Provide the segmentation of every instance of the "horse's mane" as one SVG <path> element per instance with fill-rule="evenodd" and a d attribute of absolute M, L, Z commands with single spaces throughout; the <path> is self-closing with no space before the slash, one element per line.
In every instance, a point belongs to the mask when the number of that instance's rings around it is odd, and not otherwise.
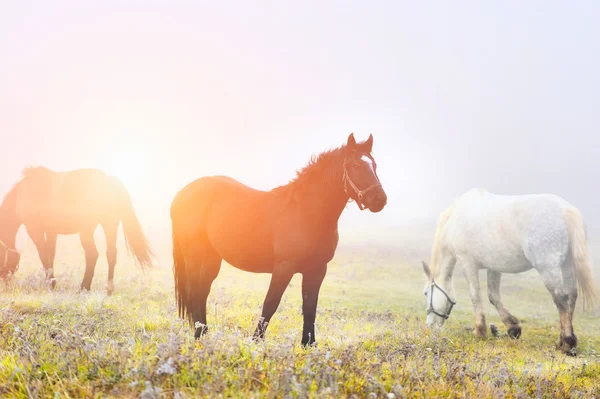
<path fill-rule="evenodd" d="M 340 147 L 323 152 L 317 155 L 312 155 L 308 162 L 305 166 L 298 170 L 295 178 L 291 180 L 289 184 L 301 184 L 303 181 L 308 180 L 313 176 L 318 174 L 322 174 L 324 170 L 328 169 L 339 154 L 345 146 Z"/>
<path fill-rule="evenodd" d="M 38 173 L 45 173 L 52 172 L 49 168 L 42 166 L 27 166 L 29 167 L 25 167 L 22 171 L 22 175 L 24 178 L 27 177 L 31 176 Z"/>
<path fill-rule="evenodd" d="M 437 228 L 434 236 L 434 240 L 430 265 L 431 277 L 432 278 L 437 275 L 438 270 L 439 266 L 439 258 L 441 250 L 441 246 L 442 232 L 446 224 L 452 213 L 454 205 L 452 205 L 440 214 L 438 221 Z"/>
<path fill-rule="evenodd" d="M 292 193 L 304 187 L 309 183 L 317 180 L 329 171 L 336 165 L 336 161 L 343 152 L 346 147 L 345 145 L 323 152 L 317 155 L 312 155 L 307 164 L 296 172 L 296 176 L 286 185 L 280 186 L 272 190 L 272 192 L 283 193 L 285 192 Z M 336 175 L 330 173 L 327 177 L 327 179 L 321 179 L 321 183 L 324 185 L 329 185 L 333 182 L 330 180 L 336 177 Z"/>
<path fill-rule="evenodd" d="M 12 209 L 15 205 L 19 186 L 23 179 L 34 175 L 40 173 L 45 173 L 52 172 L 50 169 L 42 166 L 27 166 L 22 171 L 22 179 L 13 184 L 13 185 L 6 195 L 4 197 L 0 205 L 0 209 L 4 209 L 7 207 Z"/>

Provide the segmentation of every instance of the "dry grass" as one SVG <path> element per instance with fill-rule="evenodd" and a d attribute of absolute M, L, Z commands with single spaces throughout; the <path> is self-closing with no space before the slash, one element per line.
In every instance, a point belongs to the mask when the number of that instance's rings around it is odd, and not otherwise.
<path fill-rule="evenodd" d="M 104 259 L 99 263 L 91 294 L 75 294 L 83 272 L 81 249 L 71 241 L 60 243 L 57 265 L 58 290 L 50 293 L 42 283 L 39 263 L 30 247 L 25 250 L 23 266 L 15 280 L 2 289 L 0 299 L 0 397 L 245 397 L 459 397 L 599 397 L 600 364 L 597 352 L 600 348 L 598 315 L 577 314 L 575 327 L 580 339 L 579 354 L 572 359 L 553 349 L 558 336 L 556 311 L 535 273 L 503 279 L 505 301 L 514 314 L 524 319 L 522 339 L 518 341 L 502 338 L 477 339 L 470 334 L 471 309 L 463 279 L 457 278 L 458 304 L 444 331 L 436 332 L 424 328 L 423 278 L 418 263 L 409 266 L 390 254 L 374 251 L 342 251 L 331 265 L 322 292 L 317 322 L 317 348 L 301 349 L 300 279 L 295 277 L 262 343 L 254 343 L 251 338 L 270 276 L 245 273 L 224 265 L 209 299 L 210 334 L 196 343 L 184 322 L 176 318 L 169 261 L 144 276 L 123 256 L 116 273 L 117 294 L 108 298 L 104 295 L 106 268 Z M 501 325 L 494 310 L 487 307 L 488 321 Z"/>

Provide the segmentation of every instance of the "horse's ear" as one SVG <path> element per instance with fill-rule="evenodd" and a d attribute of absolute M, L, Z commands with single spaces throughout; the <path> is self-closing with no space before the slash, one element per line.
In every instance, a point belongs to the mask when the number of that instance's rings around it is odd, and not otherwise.
<path fill-rule="evenodd" d="M 432 277 L 431 276 L 431 272 L 429 267 L 427 263 L 423 261 L 422 262 L 422 263 L 424 271 L 428 278 Z"/>
<path fill-rule="evenodd" d="M 371 133 L 368 138 L 363 145 L 364 152 L 368 154 L 369 154 L 372 152 L 373 144 L 373 136 Z"/>
<path fill-rule="evenodd" d="M 347 147 L 352 150 L 355 150 L 356 148 L 356 141 L 353 133 L 351 133 L 348 138 L 347 143 Z"/>

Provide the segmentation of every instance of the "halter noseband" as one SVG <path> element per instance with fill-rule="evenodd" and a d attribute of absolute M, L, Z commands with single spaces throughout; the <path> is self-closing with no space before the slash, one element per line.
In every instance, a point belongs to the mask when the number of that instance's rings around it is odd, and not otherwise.
<path fill-rule="evenodd" d="M 7 269 L 8 260 L 8 256 L 9 252 L 12 252 L 18 254 L 18 250 L 8 247 L 1 239 L 0 241 L 0 245 L 4 250 L 4 258 L 3 265 L 0 271 Z M 14 271 L 15 272 L 18 270 L 19 266 L 18 262 Z"/>
<path fill-rule="evenodd" d="M 429 306 L 427 310 L 427 314 L 432 313 L 436 315 L 445 319 L 448 319 L 453 308 L 456 302 L 452 300 L 445 290 L 443 289 L 432 280 L 430 287 Z M 450 303 L 450 307 L 445 314 L 438 313 L 433 306 L 433 297 L 434 287 L 444 294 Z"/>
<path fill-rule="evenodd" d="M 352 180 L 349 175 L 346 166 L 347 160 L 345 160 L 343 165 L 344 171 L 342 179 L 344 187 L 345 194 L 351 199 L 352 199 L 349 193 L 348 194 L 348 189 L 347 184 L 349 183 L 351 187 L 357 195 L 357 199 L 355 201 L 361 211 L 365 209 L 363 203 L 362 205 L 362 200 L 365 194 L 377 187 L 381 187 L 382 185 L 376 173 L 374 173 L 377 182 L 363 190 L 360 190 Z"/>

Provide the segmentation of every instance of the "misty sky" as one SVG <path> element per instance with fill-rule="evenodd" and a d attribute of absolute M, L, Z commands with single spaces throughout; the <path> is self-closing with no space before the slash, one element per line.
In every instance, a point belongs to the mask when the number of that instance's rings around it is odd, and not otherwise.
<path fill-rule="evenodd" d="M 344 229 L 359 228 L 367 234 L 385 233 L 386 227 L 434 218 L 459 195 L 473 186 L 509 194 L 551 192 L 564 197 L 582 210 L 592 233 L 600 234 L 599 190 L 600 174 L 600 3 L 592 1 L 403 2 L 327 1 L 284 2 L 118 1 L 4 1 L 0 6 L 0 188 L 4 195 L 25 165 L 44 165 L 59 170 L 97 166 L 121 177 L 129 187 L 144 225 L 162 225 L 168 221 L 168 204 L 179 188 L 202 175 L 225 174 L 262 190 L 286 183 L 312 154 L 342 144 L 351 131 L 362 140 L 374 133 L 374 153 L 390 203 L 381 214 L 360 213 L 352 203 L 341 219 Z"/>

